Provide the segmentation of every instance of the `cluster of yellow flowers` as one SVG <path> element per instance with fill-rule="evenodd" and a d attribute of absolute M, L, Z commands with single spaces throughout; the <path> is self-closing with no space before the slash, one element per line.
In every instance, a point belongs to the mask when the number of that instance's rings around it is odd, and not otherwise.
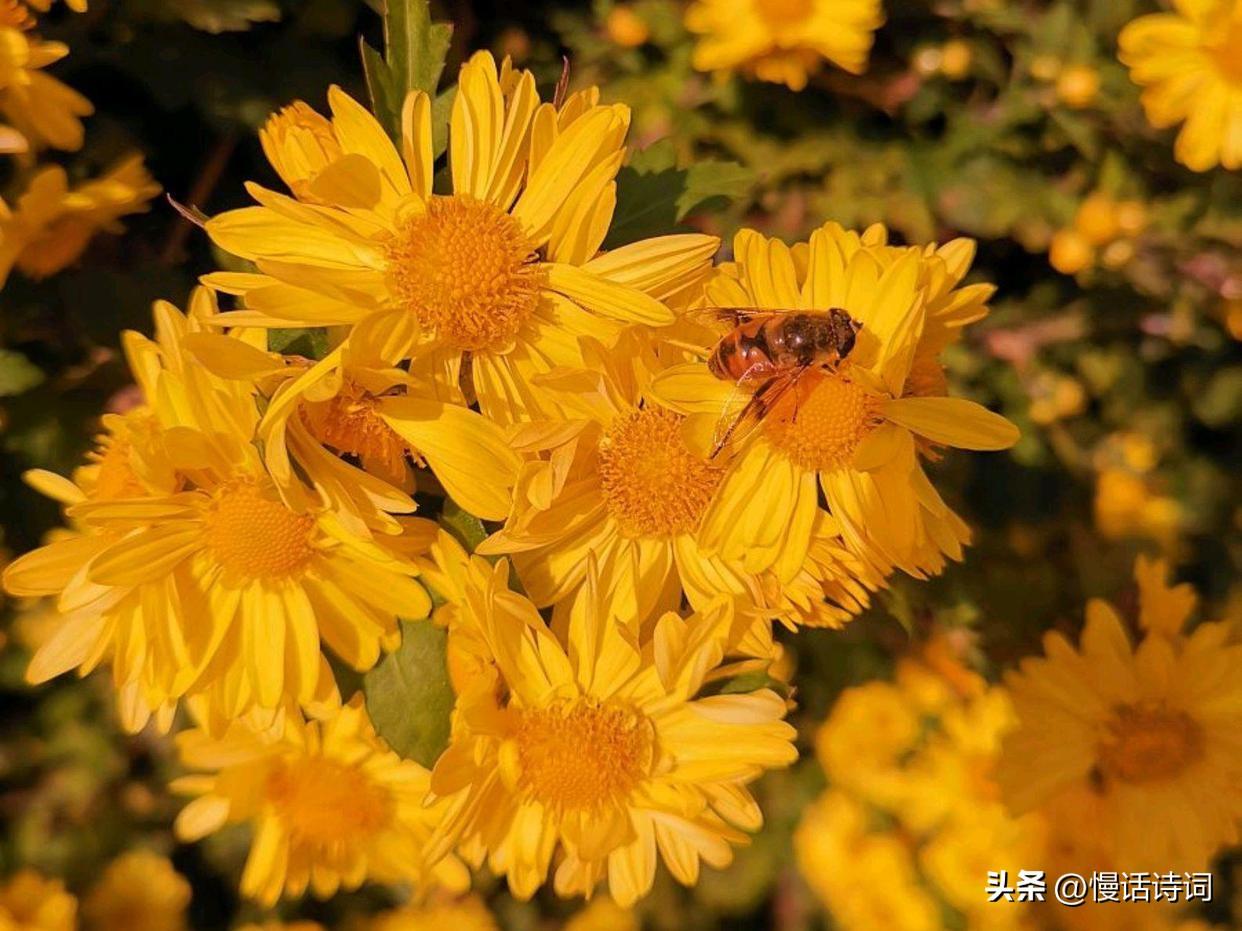
<path fill-rule="evenodd" d="M 62 43 L 42 40 L 34 31 L 39 13 L 47 12 L 52 0 L 0 0 L 0 121 L 0 155 L 9 155 L 20 170 L 17 180 L 22 192 L 12 206 L 0 196 L 0 289 L 14 267 L 30 278 L 41 279 L 66 267 L 77 260 L 98 231 L 118 232 L 120 217 L 143 210 L 160 189 L 147 172 L 139 154 L 124 157 L 97 178 L 72 186 L 64 168 L 58 165 L 38 167 L 34 157 L 45 148 L 77 152 L 85 140 L 81 119 L 94 111 L 87 99 L 46 72 L 47 67 L 64 58 L 70 50 Z M 76 12 L 86 11 L 85 0 L 67 0 L 67 5 Z"/>
<path fill-rule="evenodd" d="M 139 849 L 120 855 L 107 866 L 80 903 L 59 880 L 47 879 L 30 869 L 19 871 L 0 885 L 0 927 L 10 931 L 133 931 L 187 931 L 186 913 L 191 897 L 191 887 L 166 858 L 147 850 Z"/>
<path fill-rule="evenodd" d="M 1242 5 L 1236 0 L 1172 0 L 1173 11 L 1139 17 L 1125 27 L 1118 36 L 1119 58 L 1130 70 L 1132 80 L 1144 88 L 1141 100 L 1150 124 L 1161 129 L 1184 123 L 1175 143 L 1175 158 L 1195 171 L 1205 171 L 1219 165 L 1231 170 L 1242 167 L 1242 111 L 1238 108 L 1242 90 Z M 881 0 L 696 0 L 686 9 L 685 26 L 700 37 L 692 57 L 696 69 L 723 74 L 735 70 L 800 91 L 827 61 L 855 74 L 865 72 L 874 34 L 884 21 Z M 1032 76 L 1053 82 L 1057 101 L 1074 110 L 1089 107 L 1098 97 L 1101 81 L 1098 71 L 1087 65 L 1062 63 L 1041 57 L 1032 62 Z M 964 76 L 971 64 L 970 47 L 953 39 L 942 48 L 921 50 L 912 65 L 921 74 L 938 72 L 952 80 Z M 634 38 L 637 29 L 631 25 L 623 33 Z"/>
<path fill-rule="evenodd" d="M 989 900 L 979 891 L 988 871 L 1036 868 L 1043 858 L 1044 823 L 1038 815 L 1015 818 L 1003 807 L 994 777 L 1003 735 L 1013 727 L 1014 711 L 1005 689 L 989 685 L 962 663 L 947 636 L 930 641 L 919 654 L 899 660 L 893 682 L 875 681 L 843 691 L 816 737 L 816 753 L 830 786 L 804 813 L 793 843 L 802 875 L 844 931 L 931 931 L 948 926 L 941 914 L 945 905 L 959 915 L 960 927 L 1001 929 L 1029 927 L 1029 904 Z"/>
<path fill-rule="evenodd" d="M 405 98 L 396 144 L 367 108 L 333 87 L 327 117 L 298 102 L 270 118 L 260 139 L 291 196 L 250 184 L 257 205 L 220 214 L 204 224 L 215 245 L 252 265 L 205 275 L 186 312 L 158 303 L 154 339 L 127 332 L 122 341 L 142 402 L 105 418 L 96 449 L 71 478 L 35 471 L 28 481 L 63 505 L 70 525 L 4 571 L 10 593 L 55 599 L 57 620 L 29 666 L 29 681 L 110 665 L 124 726 L 171 728 L 181 703 L 195 722 L 177 736 L 186 775 L 173 788 L 193 797 L 176 823 L 181 838 L 196 839 L 236 821 L 255 829 L 241 889 L 264 904 L 309 890 L 320 897 L 373 880 L 460 892 L 484 863 L 524 899 L 549 881 L 560 896 L 589 895 L 603 883 L 622 907 L 649 891 L 660 859 L 680 883 L 695 884 L 702 863 L 722 868 L 763 818 L 748 784 L 797 758 L 785 698 L 774 689 L 728 687 L 777 657 L 771 625 L 841 627 L 896 570 L 923 579 L 961 556 L 971 534 L 923 471 L 947 447 L 1002 450 L 1018 439 L 1014 425 L 970 400 L 949 397 L 939 354 L 986 312 L 991 285 L 965 285 L 973 243 L 896 247 L 879 226 L 858 234 L 828 223 L 795 247 L 743 229 L 723 264 L 714 236 L 678 233 L 606 249 L 630 114 L 591 88 L 544 102 L 531 74 L 479 52 L 462 67 L 448 124 L 448 166 L 439 184 L 431 97 L 418 90 Z M 400 620 L 430 615 L 435 593 L 455 699 L 448 745 L 427 767 L 396 754 L 376 733 L 360 696 L 341 696 L 323 648 L 363 672 L 401 642 Z M 778 333 L 807 314 L 846 313 L 853 330 L 837 364 L 802 372 L 753 419 L 762 397 L 707 364 L 715 346 L 757 359 L 757 331 L 722 332 L 701 307 L 744 308 Z M 415 510 L 418 499 L 444 497 L 496 528 L 472 553 Z M 744 422 L 723 444 L 721 422 Z"/>

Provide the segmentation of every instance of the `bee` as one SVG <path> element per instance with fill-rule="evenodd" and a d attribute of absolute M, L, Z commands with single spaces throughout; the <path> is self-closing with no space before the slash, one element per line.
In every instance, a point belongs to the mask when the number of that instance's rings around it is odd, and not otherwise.
<path fill-rule="evenodd" d="M 717 427 L 710 457 L 715 458 L 739 433 L 740 428 L 753 429 L 783 396 L 797 385 L 804 374 L 817 369 L 832 371 L 852 352 L 862 325 L 841 308 L 824 311 L 790 310 L 769 311 L 732 307 L 707 309 L 704 313 L 731 324 L 732 329 L 718 340 L 707 359 L 708 370 L 717 378 L 733 382 L 738 390 L 751 390 L 751 398 L 736 416 L 731 416 L 732 400 L 728 403 Z"/>

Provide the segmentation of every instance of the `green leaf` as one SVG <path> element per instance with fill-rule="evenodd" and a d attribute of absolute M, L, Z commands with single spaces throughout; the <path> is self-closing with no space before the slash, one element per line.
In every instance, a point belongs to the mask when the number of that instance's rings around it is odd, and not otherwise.
<path fill-rule="evenodd" d="M 1195 412 L 1200 421 L 1214 428 L 1222 428 L 1242 418 L 1242 366 L 1233 366 L 1217 372 L 1198 395 L 1194 403 Z"/>
<path fill-rule="evenodd" d="M 452 35 L 452 25 L 445 23 L 432 23 L 428 0 L 389 0 L 383 17 L 385 50 L 383 56 L 363 42 L 361 46 L 362 62 L 375 114 L 394 140 L 399 139 L 402 106 L 409 91 L 421 90 L 435 98 Z M 440 119 L 447 116 L 447 109 L 437 99 L 432 122 L 443 130 L 436 139 L 446 138 L 447 128 Z M 436 155 L 443 150 L 443 146 L 437 141 Z"/>
<path fill-rule="evenodd" d="M 440 523 L 454 535 L 469 552 L 473 552 L 487 535 L 487 531 L 481 520 L 463 509 L 450 499 L 446 499 L 440 518 Z"/>
<path fill-rule="evenodd" d="M 19 352 L 0 348 L 0 397 L 16 395 L 24 392 L 43 382 L 45 377 L 43 372 Z"/>
<path fill-rule="evenodd" d="M 605 248 L 613 248 L 645 238 L 681 231 L 684 218 L 697 209 L 713 207 L 720 201 L 727 201 L 743 194 L 753 185 L 755 178 L 751 170 L 735 162 L 701 161 L 689 168 L 677 168 L 671 144 L 659 143 L 635 155 L 618 174 L 617 208 Z"/>
<path fill-rule="evenodd" d="M 447 632 L 429 620 L 402 621 L 402 644 L 363 677 L 363 687 L 368 713 L 378 733 L 396 753 L 430 768 L 448 744 L 454 695 L 449 679 L 446 658 Z"/>
<path fill-rule="evenodd" d="M 294 328 L 269 330 L 268 339 L 268 351 L 291 355 L 296 355 L 315 360 L 323 359 L 329 351 L 328 334 L 325 328 Z"/>

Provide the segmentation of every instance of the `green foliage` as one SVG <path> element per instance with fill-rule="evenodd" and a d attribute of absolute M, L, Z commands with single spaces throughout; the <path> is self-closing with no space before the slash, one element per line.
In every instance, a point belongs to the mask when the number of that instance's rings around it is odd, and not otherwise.
<path fill-rule="evenodd" d="M 446 23 L 432 23 L 428 0 L 387 0 L 384 16 L 384 56 L 363 42 L 361 46 L 362 60 L 375 114 L 394 139 L 399 139 L 402 107 L 409 91 L 422 90 L 434 98 L 433 126 L 446 127 L 450 97 L 435 98 L 452 35 L 452 26 Z M 443 144 L 437 143 L 436 152 L 443 151 Z"/>
<path fill-rule="evenodd" d="M 328 334 L 326 328 L 301 328 L 275 329 L 268 331 L 268 351 L 300 356 L 318 361 L 326 356 L 330 348 Z"/>
<path fill-rule="evenodd" d="M 430 768 L 448 743 L 454 695 L 449 681 L 446 658 L 447 632 L 429 620 L 403 621 L 401 646 L 363 676 L 364 692 L 368 713 L 378 733 L 396 753 Z"/>
<path fill-rule="evenodd" d="M 42 383 L 45 377 L 41 370 L 20 353 L 12 350 L 0 349 L 0 397 L 20 394 Z"/>
<path fill-rule="evenodd" d="M 632 156 L 617 178 L 617 208 L 605 248 L 610 248 L 640 239 L 684 230 L 682 223 L 694 210 L 706 209 L 745 193 L 754 183 L 754 173 L 738 163 L 707 160 L 698 162 L 686 168 L 677 167 L 675 148 L 669 143 L 658 143 Z"/>

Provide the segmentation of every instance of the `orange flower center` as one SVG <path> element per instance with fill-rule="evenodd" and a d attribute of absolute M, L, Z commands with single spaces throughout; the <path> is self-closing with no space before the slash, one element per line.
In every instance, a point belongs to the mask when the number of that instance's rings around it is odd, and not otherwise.
<path fill-rule="evenodd" d="M 1242 87 L 1242 19 L 1235 13 L 1226 13 L 1227 21 L 1221 24 L 1223 28 L 1216 38 L 1209 38 L 1209 48 L 1222 77 L 1228 82 L 1236 87 Z"/>
<path fill-rule="evenodd" d="M 278 500 L 264 496 L 256 486 L 247 481 L 229 483 L 218 491 L 205 515 L 205 538 L 210 553 L 225 570 L 249 580 L 261 579 L 270 580 L 291 577 L 305 569 L 314 552 L 311 540 L 315 522 L 312 516 L 295 513 Z"/>
<path fill-rule="evenodd" d="M 587 810 L 622 800 L 635 789 L 650 769 L 654 747 L 654 734 L 650 721 L 643 715 L 614 701 L 600 702 L 586 697 L 561 701 L 544 708 L 522 710 L 515 738 L 522 789 L 533 799 L 560 810 Z"/>
<path fill-rule="evenodd" d="M 1204 737 L 1200 725 L 1183 711 L 1169 708 L 1162 703 L 1144 702 L 1117 706 L 1105 726 L 1098 750 L 1101 771 L 1106 775 L 1127 783 L 1142 783 L 1173 778 L 1202 756 Z"/>
<path fill-rule="evenodd" d="M 815 5 L 815 0 L 752 0 L 754 7 L 762 19 L 772 27 L 787 27 L 793 25 L 800 24 L 812 15 Z"/>
<path fill-rule="evenodd" d="M 517 220 L 497 206 L 461 194 L 448 197 L 432 197 L 424 214 L 410 218 L 389 240 L 386 250 L 390 280 L 398 299 L 423 325 L 457 349 L 465 351 L 502 350 L 510 345 L 534 310 L 545 279 L 533 247 Z"/>
<path fill-rule="evenodd" d="M 826 374 L 819 377 L 805 378 L 777 402 L 766 421 L 766 433 L 769 440 L 801 468 L 818 471 L 827 471 L 848 466 L 859 444 L 881 422 L 875 397 L 859 385 L 840 374 Z"/>
<path fill-rule="evenodd" d="M 144 485 L 134 470 L 131 461 L 132 444 L 127 438 L 120 436 L 106 436 L 101 439 L 99 447 L 91 457 L 98 465 L 93 497 L 110 500 L 144 496 L 147 492 Z"/>
<path fill-rule="evenodd" d="M 645 408 L 619 418 L 600 441 L 598 470 L 606 504 L 626 536 L 671 536 L 695 530 L 714 493 L 724 471 L 688 450 L 681 433 L 683 417 L 659 408 Z"/>
<path fill-rule="evenodd" d="M 341 454 L 357 457 L 365 464 L 375 464 L 382 467 L 386 476 L 398 475 L 404 470 L 405 458 L 409 449 L 408 445 L 387 423 L 378 412 L 375 396 L 347 381 L 338 393 L 326 402 L 304 404 L 302 408 L 303 421 L 311 432 L 320 442 Z"/>
<path fill-rule="evenodd" d="M 321 757 L 297 759 L 296 764 L 280 764 L 272 771 L 265 784 L 265 796 L 290 833 L 300 840 L 323 845 L 339 844 L 343 840 L 360 840 L 374 835 L 391 820 L 393 800 L 386 789 L 373 783 L 361 769 Z"/>

